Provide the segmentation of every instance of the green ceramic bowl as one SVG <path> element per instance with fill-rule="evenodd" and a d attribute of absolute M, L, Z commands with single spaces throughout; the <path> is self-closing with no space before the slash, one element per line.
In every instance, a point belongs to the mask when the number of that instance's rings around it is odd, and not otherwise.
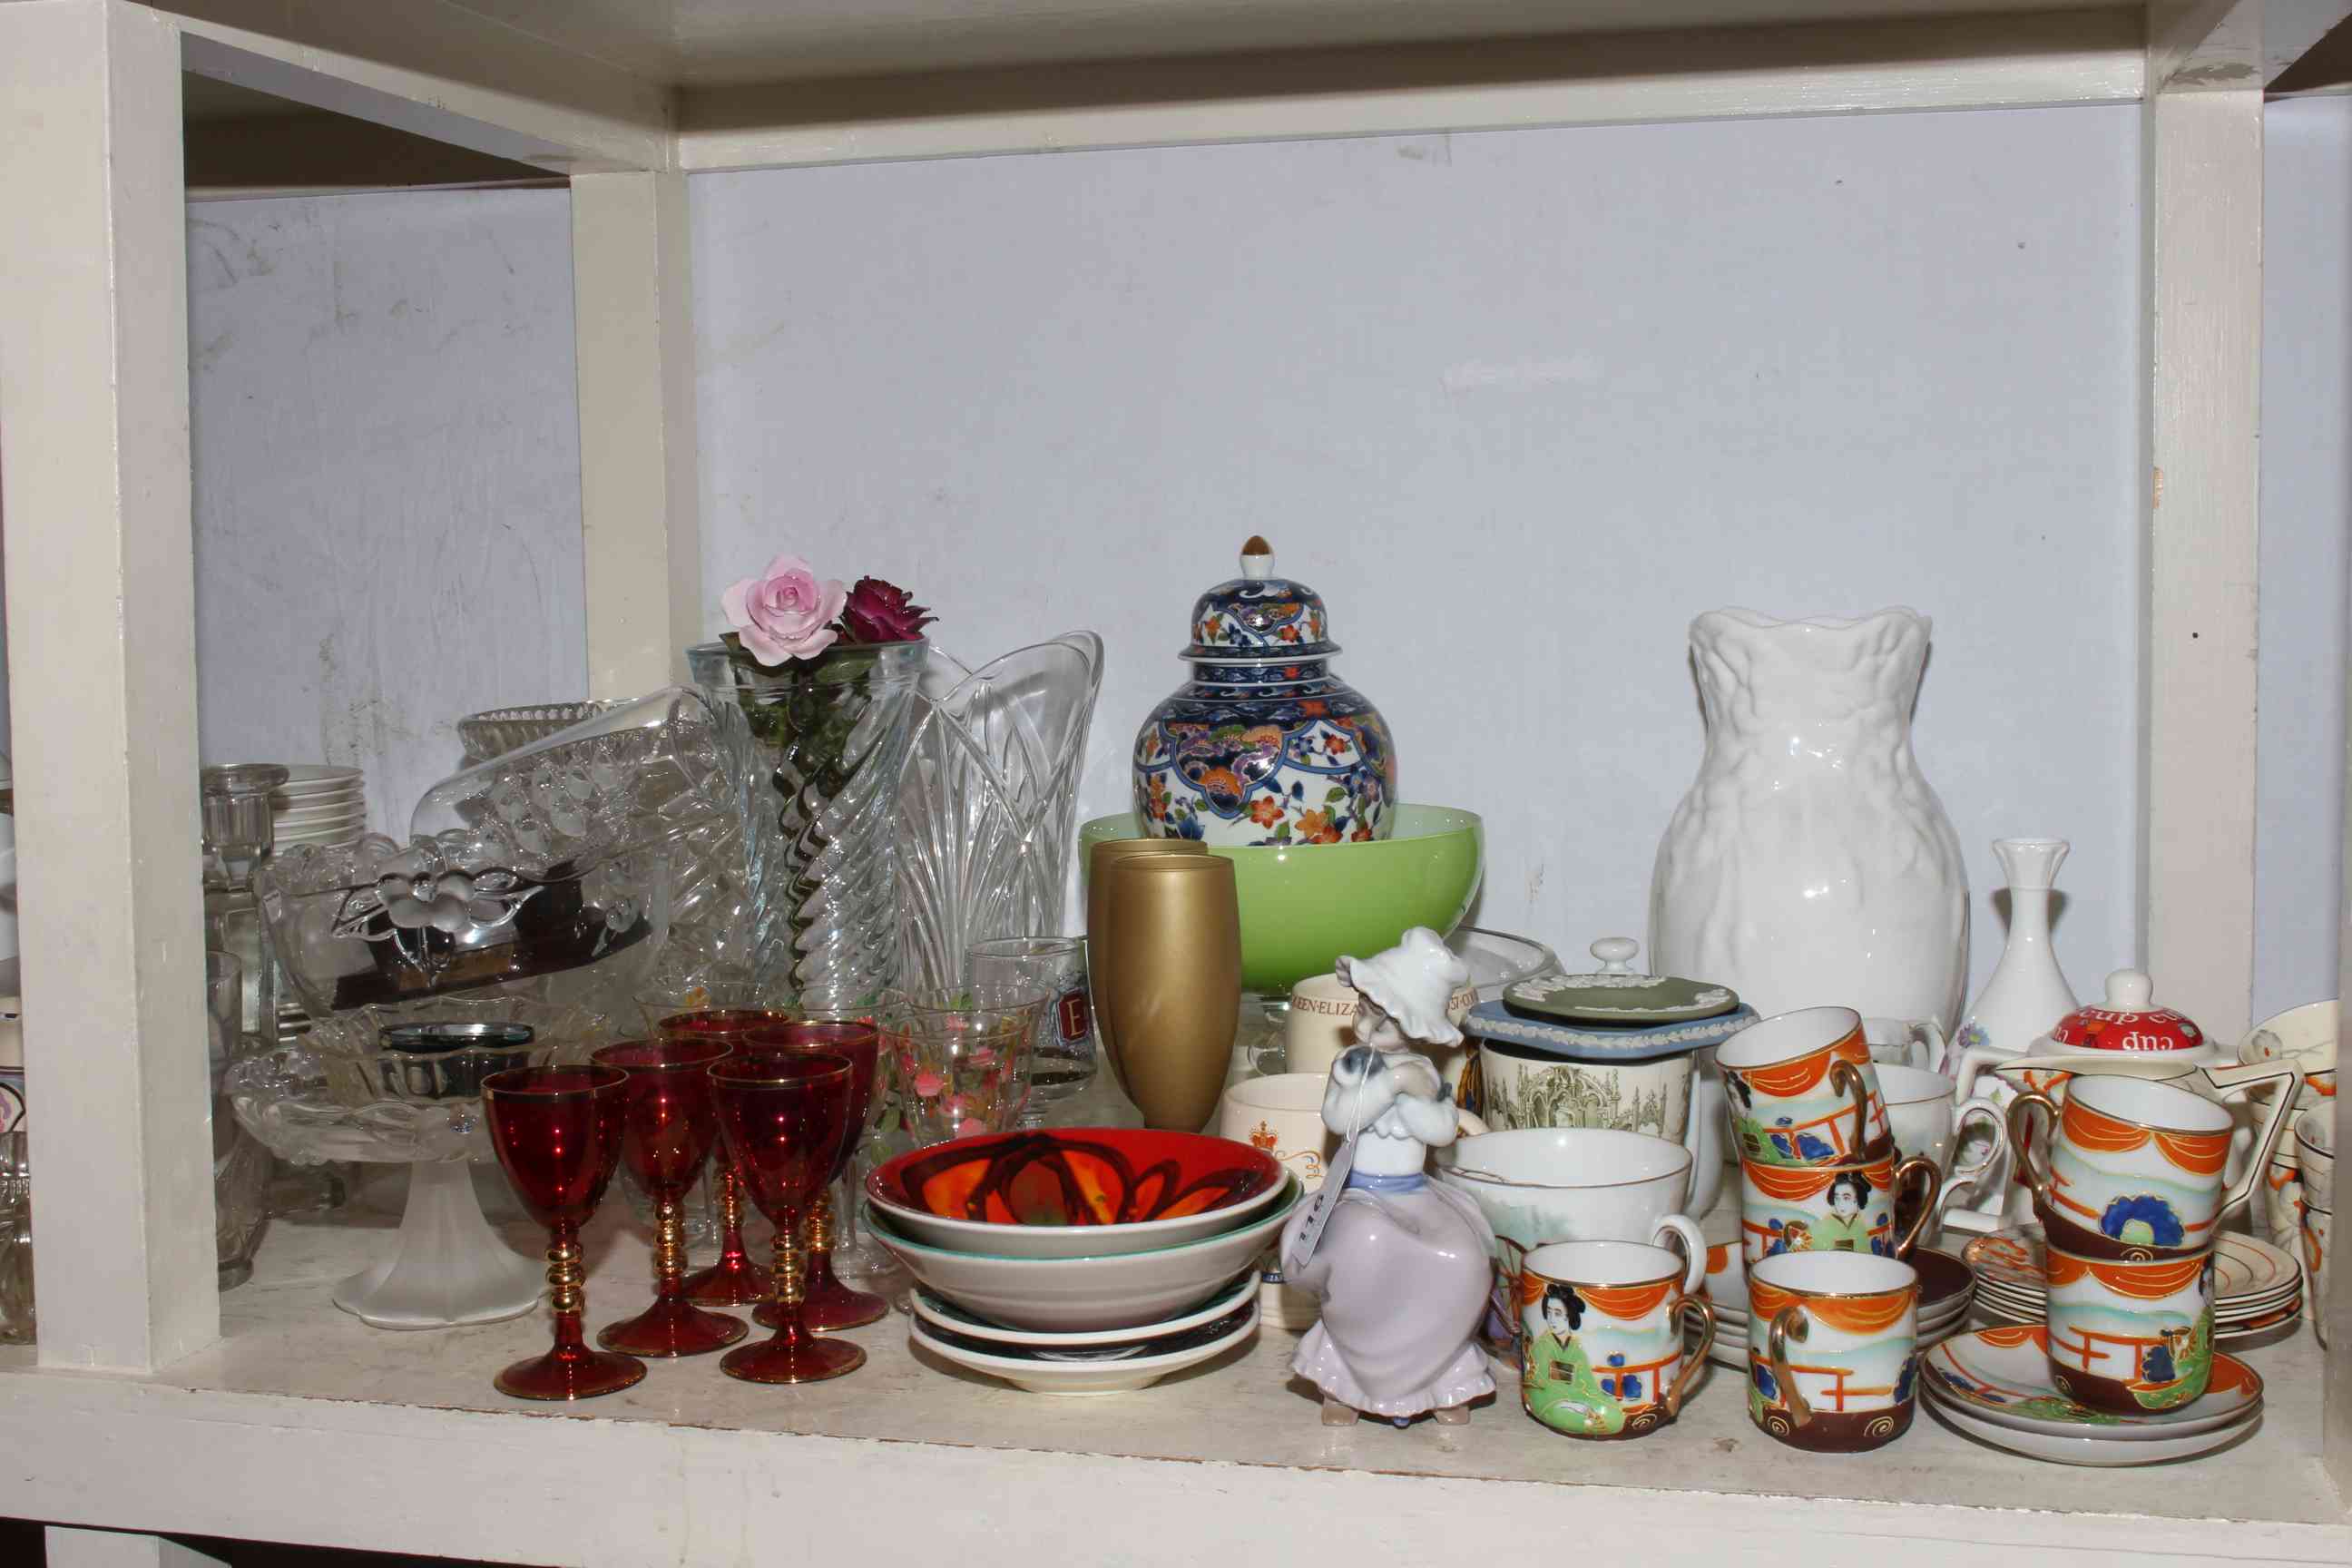
<path fill-rule="evenodd" d="M 1482 879 L 1483 820 L 1473 812 L 1399 803 L 1391 837 L 1358 843 L 1288 847 L 1212 847 L 1211 852 L 1235 862 L 1245 990 L 1285 998 L 1297 981 L 1330 971 L 1340 954 L 1366 956 L 1394 945 L 1405 930 L 1420 924 L 1447 935 L 1465 917 Z M 1096 842 L 1143 837 L 1134 813 L 1096 818 L 1082 826 L 1079 838 L 1082 875 Z"/>

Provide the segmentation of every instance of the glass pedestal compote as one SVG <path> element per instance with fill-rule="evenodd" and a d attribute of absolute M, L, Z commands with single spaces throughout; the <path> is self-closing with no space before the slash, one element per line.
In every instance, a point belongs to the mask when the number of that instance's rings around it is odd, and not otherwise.
<path fill-rule="evenodd" d="M 300 1166 L 337 1161 L 410 1165 L 408 1197 L 395 1247 L 379 1263 L 338 1283 L 331 1293 L 335 1305 L 379 1329 L 422 1330 L 502 1321 L 532 1310 L 543 1285 L 541 1268 L 506 1246 L 487 1223 L 470 1179 L 468 1162 L 489 1153 L 479 1099 L 481 1079 L 490 1072 L 544 1061 L 551 1048 L 534 1041 L 534 1026 L 559 1036 L 566 1012 L 525 1005 L 440 1003 L 445 1016 L 404 1049 L 384 1047 L 405 1037 L 396 1029 L 379 1029 L 370 1012 L 319 1021 L 310 1042 L 247 1057 L 228 1068 L 223 1090 L 237 1121 L 274 1153 Z"/>
<path fill-rule="evenodd" d="M 836 1238 L 834 1189 L 865 1140 L 877 1084 L 880 1053 L 878 1034 L 871 1021 L 814 1021 L 753 1031 L 743 1047 L 744 1056 L 818 1052 L 846 1058 L 853 1067 L 850 1131 L 839 1163 L 811 1206 L 805 1240 L 808 1255 L 802 1321 L 817 1331 L 841 1330 L 877 1321 L 887 1314 L 889 1303 L 882 1297 L 852 1289 L 835 1276 L 831 1259 Z M 772 1302 L 758 1308 L 753 1320 L 763 1327 L 775 1328 L 781 1319 Z"/>
<path fill-rule="evenodd" d="M 853 1064 L 842 1057 L 811 1051 L 726 1059 L 710 1068 L 719 1110 L 721 1134 L 749 1194 L 776 1226 L 774 1279 L 778 1322 L 772 1339 L 732 1349 L 721 1361 L 721 1371 L 744 1381 L 771 1384 L 814 1382 L 843 1375 L 863 1365 L 866 1353 L 853 1342 L 819 1337 L 803 1319 L 804 1280 L 801 1230 L 812 1205 L 844 1158 L 853 1133 Z"/>
<path fill-rule="evenodd" d="M 483 1085 L 484 1107 L 493 1144 L 516 1194 L 550 1234 L 547 1276 L 554 1321 L 552 1346 L 543 1355 L 509 1365 L 493 1379 L 498 1390 L 513 1397 L 569 1401 L 607 1394 L 632 1386 L 646 1376 L 646 1364 L 632 1355 L 589 1348 L 583 1336 L 584 1271 L 579 1234 L 600 1203 L 621 1154 L 629 1077 L 618 1068 L 593 1066 L 520 1068 L 494 1074 Z"/>
<path fill-rule="evenodd" d="M 743 1238 L 743 1199 L 740 1174 L 731 1155 L 722 1147 L 718 1163 L 717 1201 L 720 1235 L 720 1254 L 716 1263 L 688 1276 L 683 1284 L 687 1299 L 701 1306 L 753 1306 L 770 1298 L 772 1280 L 749 1256 Z M 676 1011 L 668 998 L 641 997 L 640 1002 L 657 1037 L 665 1039 L 699 1039 L 719 1044 L 729 1050 L 740 1050 L 753 1029 L 787 1025 L 797 1016 L 786 1010 L 750 1005 L 717 1005 Z"/>
<path fill-rule="evenodd" d="M 623 1042 L 595 1050 L 592 1061 L 629 1074 L 622 1149 L 627 1169 L 655 1204 L 656 1300 L 643 1314 L 603 1329 L 597 1342 L 605 1348 L 643 1356 L 671 1358 L 710 1352 L 734 1343 L 749 1332 L 740 1320 L 705 1310 L 688 1301 L 685 1292 L 684 1201 L 717 1140 L 716 1112 L 708 1068 L 730 1051 L 720 1040 L 674 1037 L 663 1040 Z"/>

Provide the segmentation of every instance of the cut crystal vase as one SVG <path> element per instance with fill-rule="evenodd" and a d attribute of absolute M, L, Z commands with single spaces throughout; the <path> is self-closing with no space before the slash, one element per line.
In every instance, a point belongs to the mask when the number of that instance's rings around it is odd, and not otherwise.
<path fill-rule="evenodd" d="M 966 953 L 979 941 L 1062 933 L 1066 875 L 1074 836 L 1077 788 L 1102 668 L 1102 640 L 1091 632 L 1078 631 L 1010 652 L 974 669 L 933 648 L 915 698 L 913 732 L 897 797 L 900 847 L 897 873 L 903 907 L 903 984 L 942 994 L 964 985 Z"/>
<path fill-rule="evenodd" d="M 928 644 L 919 641 L 835 647 L 814 658 L 764 668 L 736 659 L 721 642 L 688 649 L 690 671 L 721 716 L 736 782 L 744 802 L 752 972 L 762 990 L 795 995 L 803 1006 L 837 1009 L 869 1003 L 897 983 L 898 963 L 898 788 Z"/>

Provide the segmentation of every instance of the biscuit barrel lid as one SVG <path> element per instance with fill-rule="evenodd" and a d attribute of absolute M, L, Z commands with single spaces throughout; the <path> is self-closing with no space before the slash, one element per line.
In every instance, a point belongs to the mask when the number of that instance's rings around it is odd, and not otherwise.
<path fill-rule="evenodd" d="M 1635 1027 L 1715 1018 L 1738 1007 L 1738 998 L 1729 988 L 1711 983 L 1638 973 L 1632 965 L 1640 945 L 1631 938 L 1611 937 L 1593 942 L 1589 951 L 1602 965 L 1597 973 L 1542 976 L 1512 984 L 1503 994 L 1507 1008 L 1523 1016 L 1591 1025 Z"/>

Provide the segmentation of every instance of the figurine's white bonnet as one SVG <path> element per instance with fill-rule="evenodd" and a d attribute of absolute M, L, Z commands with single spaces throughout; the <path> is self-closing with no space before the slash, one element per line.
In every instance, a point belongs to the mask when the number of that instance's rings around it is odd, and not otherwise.
<path fill-rule="evenodd" d="M 1334 968 L 1339 978 L 1395 1019 L 1403 1033 L 1414 1041 L 1435 1045 L 1457 1045 L 1464 1037 L 1447 1017 L 1447 1003 L 1453 993 L 1469 980 L 1469 970 L 1433 929 L 1417 927 L 1406 930 L 1397 946 L 1370 958 L 1339 957 Z"/>

